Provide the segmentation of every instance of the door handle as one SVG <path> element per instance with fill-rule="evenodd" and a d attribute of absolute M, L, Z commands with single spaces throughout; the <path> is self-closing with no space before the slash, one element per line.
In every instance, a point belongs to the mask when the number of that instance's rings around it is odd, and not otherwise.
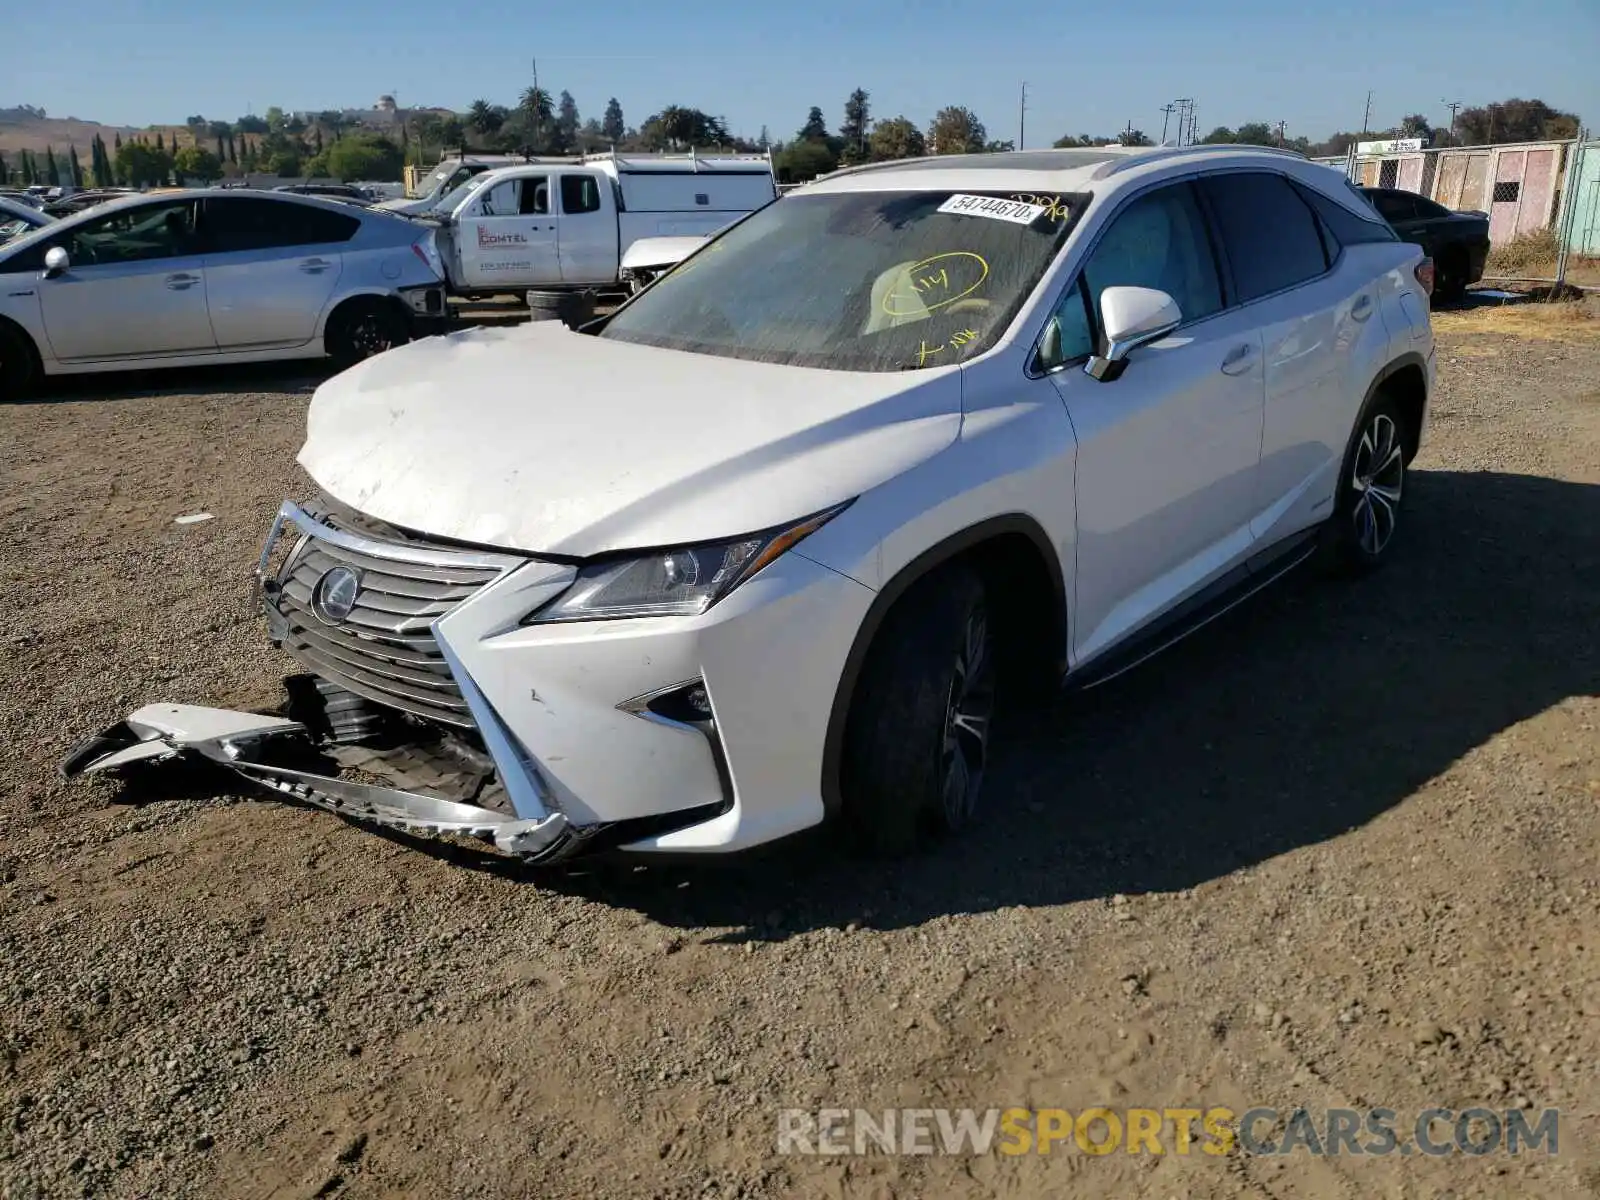
<path fill-rule="evenodd" d="M 1241 375 L 1248 371 L 1253 365 L 1257 350 L 1253 344 L 1244 344 L 1229 352 L 1221 365 L 1222 372 L 1231 376 Z"/>
<path fill-rule="evenodd" d="M 200 282 L 200 277 L 186 274 L 174 274 L 166 278 L 165 283 L 166 287 L 171 290 L 185 290 Z"/>
<path fill-rule="evenodd" d="M 1373 307 L 1371 296 L 1363 293 L 1352 306 L 1351 317 L 1357 321 L 1365 321 L 1370 317 Z"/>
<path fill-rule="evenodd" d="M 310 274 L 314 274 L 321 273 L 330 267 L 332 264 L 326 260 L 316 259 L 303 261 L 298 268 L 303 272 Z"/>

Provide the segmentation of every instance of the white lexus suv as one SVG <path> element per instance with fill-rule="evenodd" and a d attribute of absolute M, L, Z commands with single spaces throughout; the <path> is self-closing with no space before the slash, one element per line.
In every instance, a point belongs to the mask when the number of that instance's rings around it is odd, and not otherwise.
<path fill-rule="evenodd" d="M 1104 678 L 1142 658 L 1317 552 L 1355 571 L 1377 567 L 1396 544 L 1407 468 L 1424 436 L 1436 366 L 1428 314 L 1431 267 L 1337 174 L 1295 155 L 1252 147 L 1014 152 L 872 164 L 822 178 L 741 220 L 610 316 L 576 331 L 547 323 L 427 339 L 363 362 L 317 390 L 301 455 L 310 495 L 281 508 L 258 571 L 271 636 L 303 666 L 277 715 L 156 703 L 81 745 L 62 766 L 67 775 L 196 753 L 300 800 L 392 827 L 475 837 L 503 852 L 546 862 L 584 850 L 732 852 L 831 821 L 861 848 L 891 853 L 972 827 L 982 796 L 992 718 L 1031 690 Z"/>

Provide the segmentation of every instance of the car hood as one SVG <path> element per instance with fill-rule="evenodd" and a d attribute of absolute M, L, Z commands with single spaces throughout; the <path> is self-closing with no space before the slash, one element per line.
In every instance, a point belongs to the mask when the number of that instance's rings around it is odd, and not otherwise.
<path fill-rule="evenodd" d="M 780 525 L 851 498 L 927 459 L 953 443 L 960 429 L 960 368 L 894 373 L 854 373 L 767 364 L 639 346 L 580 334 L 552 321 L 512 328 L 480 329 L 416 342 L 360 364 L 316 389 L 299 463 L 335 500 L 386 522 L 425 534 L 488 546 L 581 557 L 613 550 L 716 540 Z"/>

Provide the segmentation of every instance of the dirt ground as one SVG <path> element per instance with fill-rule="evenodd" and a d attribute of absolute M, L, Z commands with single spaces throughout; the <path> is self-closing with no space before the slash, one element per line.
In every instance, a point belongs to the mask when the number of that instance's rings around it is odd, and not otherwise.
<path fill-rule="evenodd" d="M 606 863 L 545 875 L 361 831 L 330 816 L 174 778 L 168 791 L 134 800 L 108 781 L 59 782 L 54 766 L 71 742 L 150 700 L 268 704 L 287 667 L 248 608 L 247 576 L 273 508 L 298 486 L 292 462 L 314 378 L 273 370 L 85 380 L 0 412 L 0 647 L 0 1195 L 37 1196 L 1023 1197 L 1600 1197 L 1600 320 L 1505 310 L 1443 314 L 1432 440 L 1408 482 L 1403 552 L 1381 575 L 1356 585 L 1295 577 L 1133 675 L 1011 725 L 992 782 L 990 823 L 965 846 L 892 867 L 840 860 L 817 844 L 729 866 Z M 1562 1110 L 1558 1155 L 1347 1158 L 1113 1154 L 777 1156 L 778 1109 L 797 1107 L 1388 1107 L 1401 1114 L 1474 1105 Z"/>

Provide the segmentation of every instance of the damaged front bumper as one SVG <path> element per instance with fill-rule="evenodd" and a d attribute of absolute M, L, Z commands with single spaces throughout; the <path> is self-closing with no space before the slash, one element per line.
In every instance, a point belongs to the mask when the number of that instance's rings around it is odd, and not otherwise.
<path fill-rule="evenodd" d="M 576 850 L 585 837 L 557 810 L 529 819 L 411 791 L 349 780 L 303 769 L 319 753 L 304 724 L 285 718 L 199 706 L 160 704 L 140 708 L 121 722 L 77 745 L 62 763 L 61 772 L 67 778 L 191 755 L 227 768 L 282 795 L 352 819 L 413 834 L 439 835 L 485 843 L 501 854 L 536 862 L 559 860 Z"/>

